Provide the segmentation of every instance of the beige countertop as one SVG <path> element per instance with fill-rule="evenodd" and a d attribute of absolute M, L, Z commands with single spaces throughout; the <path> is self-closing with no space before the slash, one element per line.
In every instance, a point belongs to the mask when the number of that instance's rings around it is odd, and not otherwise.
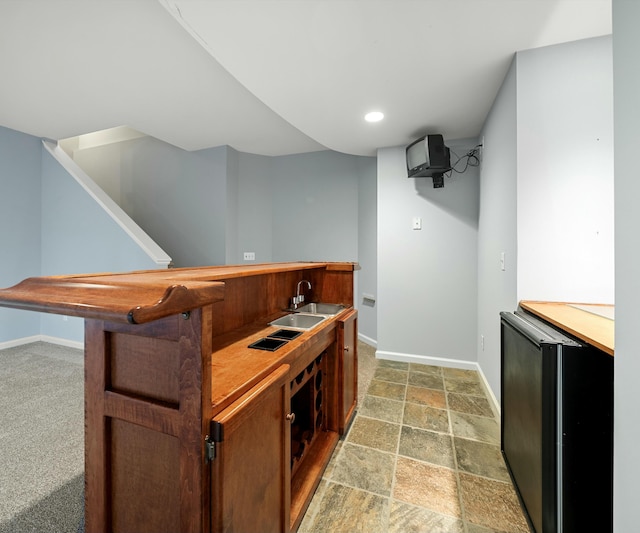
<path fill-rule="evenodd" d="M 557 302 L 521 301 L 520 306 L 526 310 L 582 340 L 602 350 L 610 355 L 614 356 L 614 306 L 605 304 L 589 304 Z"/>

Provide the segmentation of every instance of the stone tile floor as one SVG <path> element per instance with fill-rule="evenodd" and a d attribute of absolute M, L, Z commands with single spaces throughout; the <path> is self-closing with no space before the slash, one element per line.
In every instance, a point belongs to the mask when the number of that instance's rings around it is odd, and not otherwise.
<path fill-rule="evenodd" d="M 500 425 L 489 404 L 477 372 L 426 365 L 380 360 L 359 406 L 355 419 L 345 438 L 339 443 L 299 529 L 303 533 L 376 532 L 528 533 L 529 530 L 500 452 Z"/>

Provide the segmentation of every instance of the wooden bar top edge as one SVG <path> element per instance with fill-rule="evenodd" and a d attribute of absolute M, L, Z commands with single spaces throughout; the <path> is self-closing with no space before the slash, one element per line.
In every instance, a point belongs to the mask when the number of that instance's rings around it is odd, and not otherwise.
<path fill-rule="evenodd" d="M 358 263 L 344 262 L 282 262 L 245 265 L 229 265 L 136 271 L 120 273 L 102 273 L 30 277 L 11 287 L 0 290 L 0 306 L 12 308 L 87 318 L 132 323 L 145 323 L 171 315 L 186 312 L 224 299 L 224 280 L 280 272 L 313 269 L 352 271 L 359 269 Z"/>
<path fill-rule="evenodd" d="M 610 355 L 614 356 L 615 340 L 615 327 L 614 320 L 600 316 L 594 313 L 575 307 L 580 306 L 600 307 L 613 310 L 613 305 L 603 304 L 584 304 L 572 302 L 526 301 L 520 301 L 520 307 L 573 335 L 579 339 L 596 347 Z"/>
<path fill-rule="evenodd" d="M 0 305 L 5 307 L 111 321 L 137 324 L 149 322 L 174 314 L 186 312 L 223 299 L 225 287 L 223 283 L 217 282 L 151 283 L 142 282 L 138 284 L 96 283 L 90 278 L 80 278 L 42 277 L 40 278 L 28 278 L 13 287 L 0 290 Z"/>
<path fill-rule="evenodd" d="M 231 265 L 223 265 L 173 268 L 158 270 L 146 270 L 118 273 L 100 273 L 78 274 L 70 276 L 54 276 L 58 278 L 90 278 L 97 283 L 115 281 L 119 283 L 138 283 L 141 277 L 156 281 L 163 280 L 181 281 L 185 280 L 198 281 L 219 281 L 241 277 L 255 276 L 265 274 L 300 270 L 323 269 L 330 271 L 353 271 L 361 269 L 357 262 L 301 262 L 284 262 Z"/>

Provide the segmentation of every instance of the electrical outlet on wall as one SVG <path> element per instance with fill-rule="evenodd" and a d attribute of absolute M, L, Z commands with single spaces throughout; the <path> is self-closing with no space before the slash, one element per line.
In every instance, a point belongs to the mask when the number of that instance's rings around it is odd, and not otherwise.
<path fill-rule="evenodd" d="M 243 257 L 245 261 L 254 261 L 255 259 L 255 252 L 244 252 L 244 256 Z"/>

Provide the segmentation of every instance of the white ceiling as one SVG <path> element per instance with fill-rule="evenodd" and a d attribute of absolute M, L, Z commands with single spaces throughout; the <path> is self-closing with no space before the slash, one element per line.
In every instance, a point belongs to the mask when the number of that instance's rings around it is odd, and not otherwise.
<path fill-rule="evenodd" d="M 374 155 L 378 147 L 403 145 L 424 133 L 442 133 L 447 140 L 477 136 L 516 51 L 611 33 L 611 0 L 0 0 L 0 125 L 34 135 L 56 140 L 125 125 L 189 151 L 228 144 L 241 152 L 269 155 L 281 155 L 328 149 L 356 155 Z M 376 124 L 365 123 L 362 115 L 373 109 L 384 111 L 386 119 Z"/>

